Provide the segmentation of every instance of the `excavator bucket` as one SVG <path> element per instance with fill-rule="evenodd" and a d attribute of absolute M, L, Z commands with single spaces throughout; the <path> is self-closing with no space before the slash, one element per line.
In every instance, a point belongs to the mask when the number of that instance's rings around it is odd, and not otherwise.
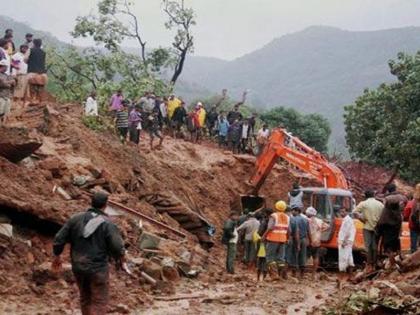
<path fill-rule="evenodd" d="M 240 195 L 231 202 L 231 209 L 236 212 L 242 214 L 242 213 L 246 214 L 250 212 L 254 212 L 261 209 L 265 207 L 266 203 L 265 198 L 262 196 L 246 195 Z"/>

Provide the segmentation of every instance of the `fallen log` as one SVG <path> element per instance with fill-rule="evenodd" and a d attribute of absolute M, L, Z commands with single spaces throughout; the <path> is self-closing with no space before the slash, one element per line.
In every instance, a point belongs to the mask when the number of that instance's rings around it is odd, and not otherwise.
<path fill-rule="evenodd" d="M 189 299 L 197 299 L 206 298 L 206 295 L 202 294 L 196 294 L 194 295 L 187 295 L 169 296 L 160 296 L 154 297 L 155 300 L 164 301 L 173 301 Z"/>
<path fill-rule="evenodd" d="M 146 220 L 151 223 L 158 226 L 170 231 L 179 236 L 186 238 L 187 236 L 186 234 L 169 226 L 154 219 L 135 210 L 119 203 L 111 200 L 108 200 L 109 203 L 114 206 L 124 211 L 132 214 L 145 220 Z M 84 193 L 92 197 L 92 194 L 88 192 Z"/>

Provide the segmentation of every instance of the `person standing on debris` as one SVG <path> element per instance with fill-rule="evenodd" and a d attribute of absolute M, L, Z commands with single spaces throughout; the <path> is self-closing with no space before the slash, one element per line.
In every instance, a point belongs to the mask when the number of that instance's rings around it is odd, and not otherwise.
<path fill-rule="evenodd" d="M 240 141 L 241 135 L 241 126 L 238 120 L 236 120 L 230 125 L 229 129 L 228 134 L 229 147 L 232 151 L 233 154 L 237 153 L 239 154 Z"/>
<path fill-rule="evenodd" d="M 129 125 L 129 120 L 128 122 L 129 116 L 128 111 L 128 107 L 125 101 L 123 101 L 122 106 L 122 108 L 116 112 L 115 123 L 116 128 L 118 132 L 121 141 L 124 145 L 126 143 Z"/>
<path fill-rule="evenodd" d="M 248 120 L 244 120 L 242 123 L 241 128 L 241 144 L 240 142 L 241 151 L 242 153 L 246 153 L 248 148 L 248 144 L 250 132 L 250 128 Z"/>
<path fill-rule="evenodd" d="M 3 61 L 3 63 L 6 68 L 6 69 L 4 72 L 5 74 L 10 75 L 11 73 L 11 57 L 8 53 L 8 49 L 9 45 L 8 41 L 3 38 L 0 38 L 0 61 Z"/>
<path fill-rule="evenodd" d="M 176 108 L 180 106 L 181 104 L 181 100 L 174 96 L 176 95 L 172 94 L 169 98 L 167 104 L 167 115 L 169 120 L 171 120 Z"/>
<path fill-rule="evenodd" d="M 289 193 L 288 191 L 289 204 L 291 208 L 296 207 L 303 209 L 304 205 L 303 204 L 303 193 L 300 188 L 300 186 L 298 183 L 294 183 L 291 191 Z"/>
<path fill-rule="evenodd" d="M 267 274 L 266 253 L 265 245 L 259 233 L 259 231 L 255 231 L 253 235 L 253 246 L 255 246 L 257 259 L 256 263 L 257 271 L 257 281 L 261 281 L 265 280 Z M 263 214 L 258 214 L 257 213 L 256 218 L 259 222 L 261 222 L 263 218 Z M 261 229 L 261 224 L 260 227 Z"/>
<path fill-rule="evenodd" d="M 226 269 L 229 274 L 234 274 L 234 267 L 236 254 L 236 250 L 238 239 L 238 232 L 236 227 L 237 225 L 238 215 L 232 211 L 229 218 L 225 223 L 223 229 L 222 239 L 222 243 L 227 246 L 226 265 Z"/>
<path fill-rule="evenodd" d="M 266 245 L 266 257 L 268 269 L 271 275 L 272 275 L 276 272 L 284 278 L 288 277 L 287 276 L 285 265 L 286 259 L 286 244 L 288 240 L 289 234 L 290 218 L 284 213 L 288 205 L 283 201 L 278 201 L 275 205 L 276 212 L 272 213 L 270 216 L 267 229 L 262 238 Z"/>
<path fill-rule="evenodd" d="M 97 117 L 98 115 L 98 106 L 96 98 L 96 91 L 92 91 L 86 101 L 85 108 L 85 116 L 93 116 Z"/>
<path fill-rule="evenodd" d="M 42 94 L 44 89 L 47 84 L 48 79 L 47 75 L 46 62 L 46 54 L 42 47 L 42 39 L 35 39 L 33 42 L 33 47 L 30 51 L 29 56 L 27 60 L 28 68 L 28 82 L 30 90 L 30 96 L 33 103 L 39 103 L 42 99 Z"/>
<path fill-rule="evenodd" d="M 9 115 L 11 108 L 11 98 L 13 94 L 13 89 L 16 83 L 15 79 L 11 75 L 6 74 L 8 66 L 8 62 L 4 59 L 0 61 L 0 126 L 6 125 L 7 121 L 7 116 Z"/>
<path fill-rule="evenodd" d="M 206 119 L 207 114 L 202 103 L 200 102 L 198 102 L 196 108 L 198 119 L 198 140 L 200 140 L 202 136 L 204 136 L 205 135 Z"/>
<path fill-rule="evenodd" d="M 383 249 L 384 253 L 388 256 L 391 266 L 395 266 L 395 257 L 400 254 L 401 249 L 400 240 L 400 234 L 402 226 L 402 210 L 404 209 L 408 199 L 403 195 L 397 192 L 395 184 L 391 183 L 387 188 L 388 192 L 385 196 L 384 201 L 384 208 L 375 229 L 378 236 L 380 245 Z"/>
<path fill-rule="evenodd" d="M 154 138 L 156 137 L 160 139 L 158 146 L 155 148 L 159 148 L 162 146 L 163 140 L 163 135 L 161 134 L 158 116 L 158 112 L 157 111 L 153 111 L 149 116 L 148 121 L 149 119 L 149 129 L 150 145 L 150 149 L 152 150 L 154 149 L 153 144 Z"/>
<path fill-rule="evenodd" d="M 293 237 L 290 250 L 290 256 L 289 260 L 292 267 L 294 267 L 294 271 L 298 272 L 300 277 L 302 277 L 304 273 L 304 269 L 306 265 L 307 257 L 307 247 L 311 242 L 311 236 L 310 232 L 309 223 L 307 219 L 303 216 L 301 212 L 301 208 L 294 206 L 292 208 L 292 217 L 290 221 L 290 226 L 291 234 Z"/>
<path fill-rule="evenodd" d="M 350 210 L 346 208 L 342 208 L 340 211 L 340 214 L 343 219 L 340 228 L 338 236 L 338 243 L 339 265 L 339 271 L 344 273 L 348 272 L 350 275 L 354 266 L 352 247 L 355 240 L 356 230 L 353 220 L 350 215 Z M 341 286 L 341 281 L 339 282 L 340 286 Z"/>
<path fill-rule="evenodd" d="M 14 92 L 14 98 L 17 100 L 23 100 L 24 102 L 27 93 L 27 89 L 28 85 L 27 76 L 28 65 L 25 61 L 25 56 L 28 50 L 28 45 L 21 45 L 19 52 L 15 53 L 12 57 L 11 61 L 13 66 L 12 73 L 15 77 L 16 75 L 17 83 Z"/>
<path fill-rule="evenodd" d="M 58 272 L 61 268 L 62 263 L 60 257 L 66 244 L 70 243 L 72 269 L 79 289 L 81 309 L 83 315 L 100 314 L 106 314 L 107 304 L 108 304 L 109 278 L 108 263 L 111 257 L 115 260 L 120 268 L 123 264 L 125 252 L 123 240 L 117 226 L 112 223 L 104 211 L 107 205 L 108 198 L 106 194 L 98 192 L 94 194 L 92 198 L 92 206 L 85 212 L 76 214 L 70 218 L 55 236 L 53 244 L 53 249 L 54 259 L 52 265 L 53 272 Z"/>
<path fill-rule="evenodd" d="M 313 261 L 313 275 L 314 277 L 317 270 L 318 270 L 319 264 L 319 254 L 320 250 L 322 233 L 329 229 L 329 224 L 325 223 L 320 219 L 316 217 L 317 213 L 316 209 L 312 207 L 308 207 L 306 211 L 306 215 L 308 218 L 309 227 L 310 235 L 310 241 L 308 250 L 309 254 L 308 257 L 312 257 Z"/>
<path fill-rule="evenodd" d="M 364 223 L 363 229 L 364 243 L 366 249 L 367 255 L 367 271 L 372 272 L 376 268 L 377 258 L 377 242 L 375 229 L 381 215 L 384 207 L 383 203 L 379 201 L 374 198 L 374 192 L 371 188 L 365 191 L 365 200 L 358 204 L 354 211 L 355 216 Z"/>
<path fill-rule="evenodd" d="M 128 121 L 129 123 L 129 136 L 130 142 L 131 142 L 137 145 L 139 144 L 140 136 L 141 128 L 142 130 L 141 122 L 140 105 L 136 104 L 131 111 L 129 115 Z"/>
<path fill-rule="evenodd" d="M 114 115 L 115 115 L 117 111 L 121 110 L 123 108 L 123 104 L 122 103 L 124 98 L 121 89 L 118 89 L 111 97 L 109 107 L 110 105 L 109 111 Z"/>
<path fill-rule="evenodd" d="M 412 254 L 417 251 L 419 241 L 420 229 L 420 182 L 415 186 L 415 190 L 413 195 L 413 199 L 408 202 L 404 210 L 404 220 L 409 222 L 410 236 L 410 244 L 411 242 L 410 250 Z"/>
<path fill-rule="evenodd" d="M 217 124 L 218 132 L 219 139 L 218 140 L 219 148 L 223 146 L 227 146 L 227 139 L 228 131 L 230 126 L 229 123 L 226 118 L 225 113 L 226 112 L 222 111 L 219 116 Z"/>
<path fill-rule="evenodd" d="M 247 92 L 248 91 L 244 91 L 242 95 L 242 100 L 235 104 L 233 108 L 233 110 L 229 111 L 228 116 L 227 114 L 227 119 L 229 123 L 229 124 L 233 124 L 233 123 L 235 120 L 242 121 L 243 117 L 239 110 L 240 106 L 244 104 L 246 100 Z"/>
<path fill-rule="evenodd" d="M 213 137 L 215 134 L 215 129 L 218 117 L 217 109 L 217 105 L 213 105 L 207 115 L 206 122 L 206 126 L 210 137 Z"/>
<path fill-rule="evenodd" d="M 238 233 L 243 230 L 245 231 L 244 248 L 244 254 L 243 261 L 250 269 L 255 262 L 256 256 L 256 249 L 253 242 L 253 237 L 254 233 L 258 232 L 259 227 L 260 223 L 253 214 L 249 214 L 248 220 L 241 224 L 237 229 Z"/>
<path fill-rule="evenodd" d="M 178 134 L 180 134 L 182 126 L 185 124 L 187 117 L 187 112 L 185 108 L 185 103 L 186 102 L 182 101 L 180 106 L 176 108 L 172 117 L 171 126 L 172 126 L 173 136 L 176 140 Z"/>
<path fill-rule="evenodd" d="M 270 133 L 267 123 L 266 125 L 265 123 L 259 131 L 258 130 L 257 137 L 258 155 L 260 155 L 263 151 L 265 145 L 268 141 Z"/>

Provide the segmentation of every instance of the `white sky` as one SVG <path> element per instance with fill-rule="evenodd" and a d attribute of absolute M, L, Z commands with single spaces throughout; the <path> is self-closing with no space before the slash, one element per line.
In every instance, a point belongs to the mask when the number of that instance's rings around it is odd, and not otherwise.
<path fill-rule="evenodd" d="M 420 26 L 420 0 L 186 0 L 186 3 L 195 9 L 197 17 L 197 25 L 194 30 L 196 41 L 195 55 L 232 59 L 259 48 L 273 39 L 287 33 L 295 32 L 312 25 L 323 25 L 334 26 L 349 30 L 372 30 L 408 26 Z M 73 28 L 75 18 L 79 15 L 86 15 L 95 9 L 96 0 L 1 0 L 2 8 L 0 14 L 9 16 L 19 21 L 26 22 L 35 28 L 50 32 L 62 40 L 70 42 L 72 39 L 69 33 Z M 132 0 L 135 4 L 135 11 L 142 22 L 144 36 L 150 47 L 169 46 L 172 36 L 164 29 L 165 16 L 161 9 L 161 0 Z M 90 44 L 92 43 L 76 40 L 75 44 Z"/>

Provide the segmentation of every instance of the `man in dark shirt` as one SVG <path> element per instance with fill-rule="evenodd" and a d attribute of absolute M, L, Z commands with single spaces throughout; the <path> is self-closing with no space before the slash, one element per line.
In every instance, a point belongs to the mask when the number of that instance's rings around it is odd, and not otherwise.
<path fill-rule="evenodd" d="M 173 133 L 173 137 L 177 139 L 177 135 L 181 133 L 181 128 L 186 122 L 187 116 L 187 112 L 185 108 L 185 103 L 183 100 L 180 106 L 176 108 L 172 117 L 172 122 L 171 122 Z"/>
<path fill-rule="evenodd" d="M 53 251 L 55 257 L 52 265 L 53 271 L 58 271 L 61 266 L 61 261 L 60 256 L 67 242 L 71 244 L 71 255 L 72 269 L 79 287 L 81 308 L 83 315 L 97 314 L 105 314 L 108 301 L 108 282 L 109 278 L 108 267 L 109 257 L 113 258 L 122 265 L 125 250 L 122 238 L 116 225 L 112 223 L 104 212 L 106 207 L 108 198 L 106 194 L 102 193 L 95 193 L 92 199 L 92 207 L 85 212 L 77 214 L 70 218 L 56 235 L 54 240 Z"/>
<path fill-rule="evenodd" d="M 33 73 L 42 74 L 46 73 L 46 55 L 45 51 L 41 48 L 42 44 L 42 40 L 40 39 L 37 39 L 33 40 L 33 47 L 30 51 L 30 54 L 28 58 L 28 73 Z"/>
<path fill-rule="evenodd" d="M 48 79 L 46 73 L 46 54 L 41 47 L 42 45 L 42 39 L 34 39 L 33 42 L 33 48 L 29 50 L 31 51 L 27 60 L 28 68 L 28 82 L 30 87 L 30 91 L 31 103 L 36 104 L 42 101 L 42 96 L 43 90 L 47 83 Z"/>

